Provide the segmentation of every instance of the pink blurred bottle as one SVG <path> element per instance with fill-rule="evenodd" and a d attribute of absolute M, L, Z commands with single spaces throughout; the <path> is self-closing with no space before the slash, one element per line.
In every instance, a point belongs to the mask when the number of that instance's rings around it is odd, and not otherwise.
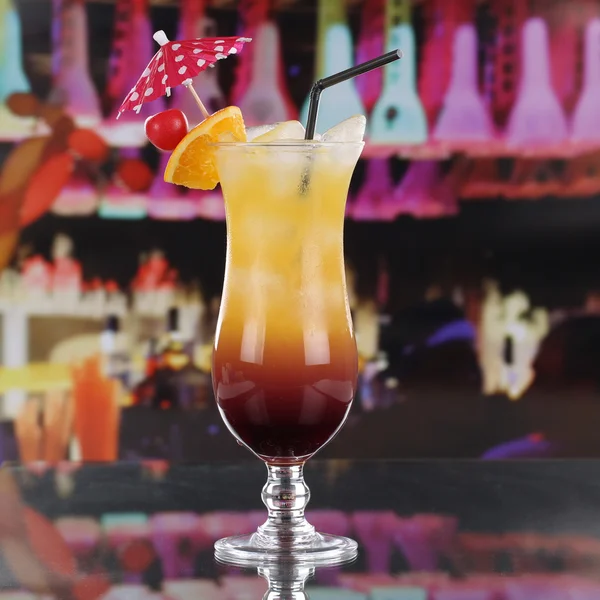
<path fill-rule="evenodd" d="M 394 533 L 397 522 L 397 516 L 391 511 L 360 511 L 352 514 L 352 523 L 356 534 L 365 548 L 368 573 L 389 573 L 390 569 Z"/>
<path fill-rule="evenodd" d="M 600 17 L 589 20 L 585 28 L 584 49 L 584 67 L 583 86 L 573 114 L 572 131 L 572 139 L 576 142 L 593 143 L 598 144 L 600 140 L 600 111 L 599 107 L 600 89 Z"/>
<path fill-rule="evenodd" d="M 504 596 L 505 600 L 571 600 L 572 597 L 565 585 L 560 582 L 556 576 L 548 575 L 544 576 L 527 576 L 517 580 L 507 582 L 505 589 Z"/>
<path fill-rule="evenodd" d="M 552 69 L 551 73 L 553 87 L 566 113 L 571 114 L 577 100 L 581 75 L 579 56 L 581 14 L 584 8 L 580 2 L 561 2 L 551 3 L 545 13 L 549 21 L 550 31 L 550 53 Z"/>
<path fill-rule="evenodd" d="M 480 143 L 490 141 L 494 134 L 493 125 L 488 110 L 479 91 L 478 78 L 478 51 L 477 34 L 474 24 L 461 24 L 456 29 L 454 35 L 452 61 L 452 73 L 450 83 L 444 98 L 444 104 L 433 134 L 435 140 L 453 143 Z"/>
<path fill-rule="evenodd" d="M 433 572 L 437 569 L 440 555 L 452 549 L 457 529 L 457 522 L 455 518 L 435 515 L 427 515 L 423 514 L 399 520 L 395 532 L 395 541 L 401 549 L 412 570 Z"/>
<path fill-rule="evenodd" d="M 253 33 L 251 77 L 245 91 L 237 104 L 243 113 L 246 126 L 253 126 L 293 119 L 296 115 L 290 111 L 290 103 L 286 101 L 286 93 L 281 76 L 282 62 L 280 38 L 276 23 L 270 19 L 257 24 Z"/>
<path fill-rule="evenodd" d="M 445 94 L 451 78 L 451 63 L 453 39 L 455 29 L 460 23 L 468 22 L 473 6 L 473 0 L 432 0 L 424 4 L 424 12 L 425 32 L 420 70 L 419 85 L 419 96 L 426 112 L 430 126 L 435 123 L 443 103 Z"/>
<path fill-rule="evenodd" d="M 202 528 L 201 518 L 196 514 L 189 512 L 173 512 L 169 513 L 157 513 L 150 518 L 150 526 L 152 543 L 161 560 L 165 579 L 192 578 L 194 574 L 196 556 L 199 551 L 210 546 L 211 541 Z"/>
<path fill-rule="evenodd" d="M 218 36 L 216 22 L 205 14 L 205 0 L 184 0 L 181 5 L 177 39 L 185 40 L 206 37 L 214 37 Z M 203 71 L 194 78 L 192 85 L 209 112 L 214 112 L 226 106 L 224 95 L 218 84 L 218 76 L 219 68 L 218 63 L 214 68 L 210 68 Z M 181 109 L 187 117 L 191 129 L 204 118 L 194 98 L 184 86 L 177 86 L 173 91 L 174 102 L 171 107 Z"/>
<path fill-rule="evenodd" d="M 568 134 L 567 122 L 563 109 L 551 84 L 551 76 L 548 29 L 543 19 L 539 17 L 527 19 L 522 30 L 521 74 L 517 98 L 509 118 L 506 133 L 506 140 L 509 145 L 520 147 L 535 147 L 558 144 L 566 141 Z"/>
<path fill-rule="evenodd" d="M 494 35 L 482 40 L 484 47 L 483 94 L 493 116 L 493 120 L 499 127 L 504 128 L 515 101 L 520 73 L 521 38 L 520 33 L 523 24 L 528 15 L 528 5 L 520 0 L 493 0 L 490 4 L 490 11 L 496 25 Z"/>
<path fill-rule="evenodd" d="M 162 97 L 154 101 L 142 104 L 141 112 L 125 111 L 117 121 L 118 110 L 125 96 L 136 83 L 154 54 L 152 28 L 148 12 L 148 0 L 117 0 L 115 11 L 115 23 L 111 57 L 109 63 L 107 94 L 113 106 L 111 113 L 104 121 L 100 128 L 102 134 L 112 147 L 137 147 L 146 145 L 147 141 L 144 130 L 144 122 L 149 117 L 165 109 L 165 101 Z"/>
<path fill-rule="evenodd" d="M 362 63 L 381 55 L 384 51 L 385 44 L 384 33 L 384 0 L 366 0 L 363 5 L 361 17 L 361 27 L 358 39 L 356 54 L 356 64 Z M 381 93 L 383 82 L 383 70 L 375 69 L 356 78 L 356 86 L 367 111 L 371 112 Z"/>
<path fill-rule="evenodd" d="M 240 0 L 238 4 L 238 13 L 240 16 L 240 25 L 239 34 L 254 39 L 257 26 L 268 19 L 269 11 L 269 0 Z M 253 44 L 247 44 L 239 58 L 234 81 L 231 93 L 231 103 L 239 107 L 239 101 L 244 95 L 250 83 L 252 75 L 253 51 Z"/>
<path fill-rule="evenodd" d="M 393 184 L 388 158 L 374 158 L 367 161 L 365 179 L 353 202 L 352 209 L 352 219 L 359 221 L 392 220 L 396 217 L 394 207 L 390 201 L 393 191 Z"/>
<path fill-rule="evenodd" d="M 223 511 L 215 511 L 201 516 L 201 527 L 210 540 L 214 542 L 224 537 L 228 537 L 234 535 L 247 534 L 251 529 L 247 513 Z"/>
<path fill-rule="evenodd" d="M 52 32 L 53 44 L 53 85 L 49 99 L 50 103 L 64 106 L 67 112 L 80 127 L 96 127 L 102 120 L 99 98 L 89 72 L 88 41 L 88 25 L 84 0 L 53 0 L 53 28 Z"/>
<path fill-rule="evenodd" d="M 416 218 L 435 218 L 445 216 L 446 210 L 443 203 L 436 199 L 434 192 L 438 190 L 442 177 L 442 171 L 440 161 L 415 161 L 411 163 L 407 171 L 393 193 L 398 215 L 411 215 Z"/>
<path fill-rule="evenodd" d="M 350 519 L 344 512 L 333 510 L 313 510 L 306 513 L 307 521 L 314 526 L 317 532 L 322 532 L 326 531 L 333 535 L 340 536 L 348 536 L 350 529 Z M 326 569 L 318 569 L 315 574 L 316 582 L 320 585 L 329 585 L 333 586 L 337 584 L 341 570 L 341 567 L 330 567 Z"/>

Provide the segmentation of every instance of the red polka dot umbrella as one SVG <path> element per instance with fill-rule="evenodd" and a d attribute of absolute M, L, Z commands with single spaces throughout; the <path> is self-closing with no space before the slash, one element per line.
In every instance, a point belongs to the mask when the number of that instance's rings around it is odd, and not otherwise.
<path fill-rule="evenodd" d="M 202 38 L 184 41 L 169 41 L 163 30 L 154 33 L 153 38 L 161 47 L 151 60 L 134 87 L 130 90 L 119 110 L 119 115 L 126 110 L 140 112 L 143 102 L 154 100 L 164 95 L 169 96 L 172 88 L 178 85 L 185 85 L 195 97 L 196 101 L 205 117 L 209 114 L 192 86 L 192 79 L 208 67 L 213 67 L 216 62 L 241 51 L 245 42 L 250 42 L 252 38 L 240 37 Z"/>

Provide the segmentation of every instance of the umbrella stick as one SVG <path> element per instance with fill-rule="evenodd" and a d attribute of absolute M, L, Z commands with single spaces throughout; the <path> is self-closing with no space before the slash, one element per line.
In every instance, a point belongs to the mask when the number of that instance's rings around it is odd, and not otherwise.
<path fill-rule="evenodd" d="M 205 118 L 208 118 L 210 115 L 200 98 L 197 93 L 192 84 L 190 84 L 186 86 L 189 91 L 191 92 L 197 104 Z"/>

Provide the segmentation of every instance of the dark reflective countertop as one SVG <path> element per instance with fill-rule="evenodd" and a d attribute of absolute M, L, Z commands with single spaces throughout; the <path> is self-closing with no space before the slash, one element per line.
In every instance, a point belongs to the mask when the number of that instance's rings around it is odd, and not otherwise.
<path fill-rule="evenodd" d="M 259 461 L 239 464 L 170 465 L 160 462 L 137 463 L 6 466 L 0 470 L 0 598 L 121 599 L 188 599 L 249 600 L 262 598 L 271 582 L 271 598 L 410 600 L 589 600 L 600 598 L 600 461 L 463 462 L 459 461 L 404 462 L 338 461 L 315 460 L 306 467 L 306 479 L 312 493 L 308 518 L 320 529 L 357 538 L 361 551 L 356 562 L 337 568 L 302 569 L 295 565 L 277 565 L 264 572 L 223 566 L 215 562 L 211 545 L 222 536 L 253 531 L 266 515 L 259 496 L 267 473 Z"/>

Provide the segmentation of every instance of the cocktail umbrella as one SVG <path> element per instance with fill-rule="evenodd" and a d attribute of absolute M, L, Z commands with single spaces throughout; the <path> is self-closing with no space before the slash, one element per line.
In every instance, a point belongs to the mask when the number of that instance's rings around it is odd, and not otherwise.
<path fill-rule="evenodd" d="M 126 110 L 132 110 L 139 112 L 144 102 L 154 100 L 164 95 L 170 96 L 172 88 L 179 85 L 185 85 L 195 97 L 197 103 L 206 118 L 210 115 L 191 84 L 194 77 L 207 68 L 212 66 L 218 61 L 241 51 L 245 42 L 251 41 L 250 38 L 240 37 L 202 38 L 184 41 L 169 41 L 163 30 L 154 33 L 153 39 L 162 46 L 152 59 L 134 87 L 130 90 L 119 110 L 119 115 Z"/>

